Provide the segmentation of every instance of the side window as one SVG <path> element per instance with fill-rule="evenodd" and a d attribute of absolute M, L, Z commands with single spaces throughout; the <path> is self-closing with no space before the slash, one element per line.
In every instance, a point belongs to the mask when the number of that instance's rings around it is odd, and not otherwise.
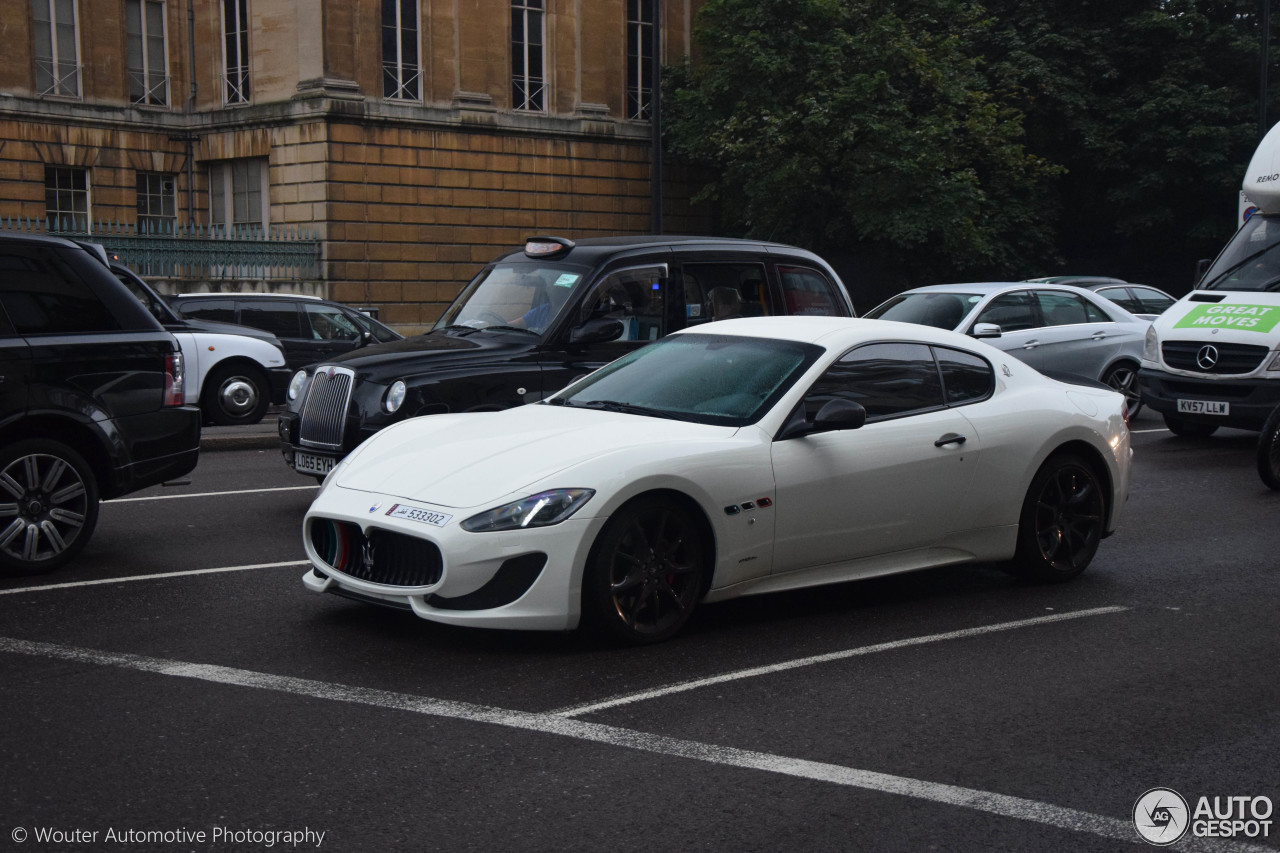
<path fill-rule="evenodd" d="M 579 322 L 602 318 L 616 319 L 623 323 L 624 331 L 620 341 L 652 341 L 662 337 L 669 331 L 666 327 L 666 305 L 667 273 L 665 265 L 627 269 L 612 273 L 598 283 L 587 295 L 582 304 Z"/>
<path fill-rule="evenodd" d="M 388 342 L 398 339 L 396 335 L 389 329 L 379 323 L 373 321 L 363 313 L 356 311 L 354 316 L 356 322 L 360 327 L 362 331 L 370 332 L 378 342 Z"/>
<path fill-rule="evenodd" d="M 867 410 L 868 421 L 881 420 L 906 414 L 941 408 L 943 404 L 942 382 L 929 345 L 910 343 L 877 343 L 861 346 L 851 351 L 830 367 L 813 385 L 804 400 L 806 418 L 811 420 L 825 403 L 833 399 L 840 398 L 859 403 Z"/>
<path fill-rule="evenodd" d="M 960 405 L 979 401 L 988 397 L 994 389 L 994 372 L 989 363 L 974 354 L 948 348 L 934 347 L 934 352 L 942 377 L 945 400 L 948 405 Z"/>
<path fill-rule="evenodd" d="M 293 302 L 262 299 L 264 300 L 240 300 L 240 323 L 274 333 L 281 338 L 311 338 L 310 330 L 303 334 L 299 319 L 297 305 Z"/>
<path fill-rule="evenodd" d="M 319 304 L 305 304 L 304 309 L 310 337 L 314 340 L 354 341 L 361 335 L 355 323 L 338 308 Z"/>
<path fill-rule="evenodd" d="M 1075 294 L 1050 291 L 1041 291 L 1036 294 L 1046 326 L 1058 326 L 1080 324 L 1091 322 L 1085 301 Z M 1094 315 L 1097 319 L 1093 322 L 1105 320 L 1105 317 L 1099 317 L 1100 312 L 1095 309 Z"/>
<path fill-rule="evenodd" d="M 1030 291 L 1017 291 L 998 296 L 987 305 L 975 320 L 975 324 L 980 323 L 992 323 L 1000 326 L 1003 333 L 1035 328 L 1040 325 Z"/>
<path fill-rule="evenodd" d="M 28 250 L 15 248 L 0 254 L 0 306 L 18 334 L 63 334 L 112 331 L 121 329 L 118 320 L 94 291 L 49 251 L 37 248 Z"/>
<path fill-rule="evenodd" d="M 685 304 L 684 313 L 687 327 L 719 319 L 769 315 L 765 267 L 760 263 L 689 263 L 682 267 Z"/>
<path fill-rule="evenodd" d="M 1140 302 L 1140 313 L 1162 313 L 1173 304 L 1175 300 L 1160 291 L 1151 288 L 1133 287 L 1132 291 Z"/>
<path fill-rule="evenodd" d="M 1099 295 L 1110 300 L 1126 310 L 1135 313 L 1139 313 L 1143 310 L 1137 299 L 1132 297 L 1128 289 L 1120 287 L 1104 288 L 1096 291 Z"/>
<path fill-rule="evenodd" d="M 783 292 L 785 313 L 792 315 L 844 316 L 845 311 L 840 308 L 841 304 L 835 284 L 819 271 L 803 267 L 779 265 L 778 270 Z"/>
<path fill-rule="evenodd" d="M 234 300 L 228 299 L 207 300 L 201 299 L 177 303 L 176 311 L 182 316 L 197 319 L 233 323 L 237 322 Z"/>

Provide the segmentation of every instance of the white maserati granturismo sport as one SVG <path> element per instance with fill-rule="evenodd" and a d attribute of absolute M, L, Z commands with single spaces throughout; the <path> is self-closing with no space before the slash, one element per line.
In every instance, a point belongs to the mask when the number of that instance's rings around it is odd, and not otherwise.
<path fill-rule="evenodd" d="M 309 589 L 409 610 L 421 618 L 459 625 L 529 629 L 571 629 L 583 623 L 631 643 L 662 640 L 678 632 L 701 602 L 970 562 L 997 562 L 1035 582 L 1064 581 L 1082 573 L 1119 520 L 1130 486 L 1131 450 L 1123 396 L 1096 383 L 1069 384 L 1046 377 L 1006 353 L 953 331 L 885 321 L 814 317 L 767 317 L 702 324 L 635 351 L 538 403 L 498 412 L 423 416 L 386 428 L 364 443 L 333 470 L 305 517 L 303 539 L 312 567 L 302 579 Z"/>

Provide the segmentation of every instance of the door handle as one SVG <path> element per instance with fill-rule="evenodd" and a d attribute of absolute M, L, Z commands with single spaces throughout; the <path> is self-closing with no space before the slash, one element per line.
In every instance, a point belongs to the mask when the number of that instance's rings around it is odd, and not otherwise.
<path fill-rule="evenodd" d="M 967 439 L 966 436 L 955 433 L 947 433 L 934 442 L 936 448 L 940 448 L 951 444 L 960 445 L 965 443 Z"/>
<path fill-rule="evenodd" d="M 1024 349 L 1033 349 L 1040 345 L 1041 342 L 1037 339 L 1035 340 L 1031 340 L 1026 342 L 1023 346 Z"/>
<path fill-rule="evenodd" d="M 1092 334 L 1091 338 L 1096 341 L 1097 340 L 1101 340 L 1108 336 L 1105 331 L 1099 331 Z"/>

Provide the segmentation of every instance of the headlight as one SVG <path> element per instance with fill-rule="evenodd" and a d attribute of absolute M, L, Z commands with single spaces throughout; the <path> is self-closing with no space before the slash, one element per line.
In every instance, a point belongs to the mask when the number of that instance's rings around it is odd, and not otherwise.
<path fill-rule="evenodd" d="M 462 522 L 460 527 L 470 532 L 485 532 L 514 530 L 554 525 L 566 520 L 587 502 L 595 494 L 593 489 L 556 489 L 536 494 L 474 516 Z"/>
<path fill-rule="evenodd" d="M 1158 336 L 1154 326 L 1150 326 L 1147 331 L 1145 336 L 1143 353 L 1142 357 L 1144 360 L 1159 363 L 1158 340 Z"/>
<path fill-rule="evenodd" d="M 383 404 L 384 410 L 389 414 L 393 414 L 400 408 L 404 401 L 406 394 L 406 384 L 401 380 L 397 380 L 391 385 L 386 394 Z"/>
<path fill-rule="evenodd" d="M 1280 371 L 1280 353 L 1277 353 L 1267 368 L 1268 372 L 1276 371 Z"/>
<path fill-rule="evenodd" d="M 296 372 L 292 378 L 287 391 L 287 399 L 291 402 L 296 401 L 302 394 L 308 380 L 308 375 L 306 369 L 301 369 Z"/>

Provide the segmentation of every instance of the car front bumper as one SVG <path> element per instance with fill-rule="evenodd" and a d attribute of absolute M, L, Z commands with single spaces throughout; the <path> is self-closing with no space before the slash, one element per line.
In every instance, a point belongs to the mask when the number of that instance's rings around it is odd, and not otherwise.
<path fill-rule="evenodd" d="M 1204 379 L 1171 374 L 1159 369 L 1144 367 L 1139 371 L 1138 380 L 1143 403 L 1155 411 L 1190 422 L 1212 424 L 1249 430 L 1260 430 L 1266 419 L 1280 403 L 1280 374 L 1274 379 Z M 1228 415 L 1201 414 L 1178 411 L 1178 400 L 1188 400 L 1228 403 Z"/>

